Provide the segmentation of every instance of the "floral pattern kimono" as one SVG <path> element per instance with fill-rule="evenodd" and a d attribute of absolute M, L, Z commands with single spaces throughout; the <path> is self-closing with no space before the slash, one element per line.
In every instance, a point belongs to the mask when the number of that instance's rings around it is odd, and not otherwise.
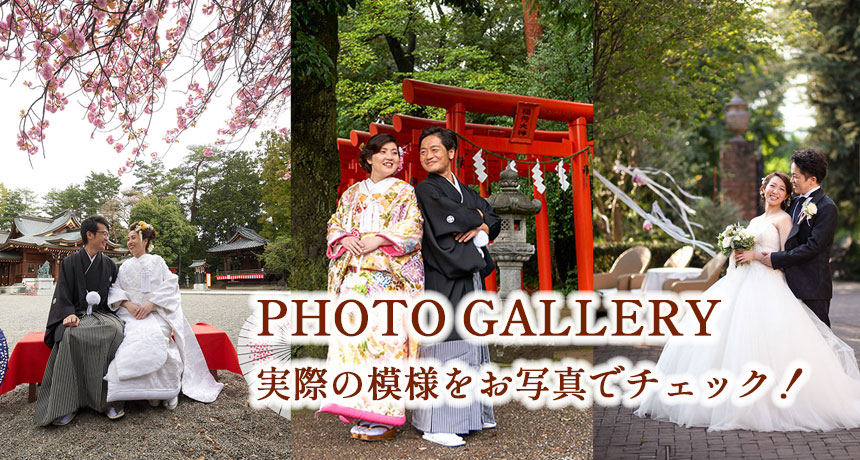
<path fill-rule="evenodd" d="M 420 248 L 423 220 L 412 185 L 396 178 L 390 177 L 375 183 L 368 179 L 354 185 L 344 192 L 328 225 L 327 254 L 330 259 L 328 282 L 328 291 L 335 295 L 355 293 L 372 297 L 394 292 L 415 296 L 423 292 L 424 271 Z M 381 366 L 401 364 L 408 359 L 417 358 L 418 343 L 408 338 L 406 324 L 409 319 L 407 312 L 395 309 L 395 327 L 396 337 L 382 337 L 385 330 L 385 309 L 369 309 L 369 337 L 361 343 L 344 341 L 334 337 L 330 340 L 327 363 L 329 367 L 372 365 Z M 402 425 L 405 421 L 405 409 L 402 403 L 383 401 L 373 401 L 366 392 L 364 397 L 325 404 L 320 411 L 338 414 L 346 423 L 356 419 L 391 425 Z M 340 245 L 340 241 L 347 236 L 365 237 L 380 236 L 391 243 L 362 256 L 354 256 Z"/>

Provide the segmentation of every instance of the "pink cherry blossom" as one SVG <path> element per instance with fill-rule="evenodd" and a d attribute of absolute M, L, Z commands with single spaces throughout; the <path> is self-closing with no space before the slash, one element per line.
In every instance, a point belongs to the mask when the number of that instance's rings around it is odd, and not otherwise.
<path fill-rule="evenodd" d="M 142 24 L 146 29 L 150 29 L 155 26 L 159 19 L 158 15 L 154 8 L 149 8 L 144 14 L 142 20 Z"/>
<path fill-rule="evenodd" d="M 69 107 L 84 107 L 82 116 L 93 127 L 92 131 L 81 135 L 103 134 L 107 143 L 119 153 L 129 150 L 132 162 L 127 165 L 117 164 L 117 174 L 123 174 L 133 167 L 136 157 L 150 152 L 146 146 L 147 128 L 155 116 L 169 115 L 176 123 L 162 135 L 167 143 L 176 143 L 185 130 L 196 125 L 214 96 L 236 88 L 229 114 L 213 142 L 214 146 L 225 146 L 242 139 L 242 135 L 280 112 L 289 93 L 291 20 L 289 2 L 266 0 L 268 7 L 259 9 L 254 1 L 238 0 L 211 1 L 173 0 L 166 2 L 124 2 L 104 0 L 18 0 L 0 3 L 0 57 L 16 61 L 17 74 L 7 79 L 34 91 L 38 98 L 23 107 L 17 142 L 18 148 L 30 155 L 39 152 L 46 135 L 47 119 Z M 167 75 L 191 75 L 193 80 L 186 90 L 187 99 L 176 106 L 164 106 L 169 85 Z M 179 70 L 171 73 L 169 68 L 178 66 Z M 202 15 L 191 14 L 202 9 Z"/>

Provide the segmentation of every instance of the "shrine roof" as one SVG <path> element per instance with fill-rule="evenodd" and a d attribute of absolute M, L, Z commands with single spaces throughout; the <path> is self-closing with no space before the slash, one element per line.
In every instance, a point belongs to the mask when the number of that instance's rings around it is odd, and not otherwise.
<path fill-rule="evenodd" d="M 264 247 L 269 241 L 261 236 L 253 230 L 247 228 L 239 227 L 235 233 L 228 242 L 206 250 L 210 253 L 220 253 L 255 249 Z"/>
<path fill-rule="evenodd" d="M 80 217 L 72 209 L 68 209 L 56 215 L 51 217 L 18 216 L 13 219 L 13 229 L 12 233 L 16 233 L 15 230 L 22 235 L 42 235 L 51 233 L 68 225 L 74 228 L 80 228 Z"/>
<path fill-rule="evenodd" d="M 56 235 L 45 236 L 39 235 L 26 235 L 15 238 L 11 238 L 0 244 L 0 248 L 19 247 L 33 247 L 55 249 L 71 250 L 75 251 L 80 249 L 82 245 L 82 241 L 80 233 L 75 231 L 71 231 Z M 109 241 L 107 245 L 107 251 L 113 253 L 124 253 L 129 252 L 116 243 Z"/>

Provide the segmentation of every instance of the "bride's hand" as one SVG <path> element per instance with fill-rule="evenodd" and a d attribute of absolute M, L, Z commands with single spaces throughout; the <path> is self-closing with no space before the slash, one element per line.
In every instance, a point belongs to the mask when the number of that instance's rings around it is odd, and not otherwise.
<path fill-rule="evenodd" d="M 759 255 L 755 251 L 749 250 L 744 251 L 734 251 L 735 261 L 737 264 L 741 264 L 748 263 L 752 261 L 757 260 Z"/>
<path fill-rule="evenodd" d="M 140 306 L 128 300 L 126 300 L 122 302 L 121 306 L 127 310 L 132 316 L 136 316 L 140 308 Z"/>
<path fill-rule="evenodd" d="M 361 252 L 363 254 L 367 254 L 374 251 L 385 244 L 386 240 L 378 236 L 373 236 L 371 237 L 362 238 L 361 242 L 365 245 Z"/>
<path fill-rule="evenodd" d="M 146 318 L 151 312 L 153 310 L 154 304 L 148 301 L 140 305 L 138 310 L 135 315 L 135 318 L 139 320 Z"/>
<path fill-rule="evenodd" d="M 345 249 L 351 253 L 356 256 L 360 255 L 364 249 L 364 243 L 356 237 L 352 236 L 347 236 L 341 240 L 341 244 Z"/>

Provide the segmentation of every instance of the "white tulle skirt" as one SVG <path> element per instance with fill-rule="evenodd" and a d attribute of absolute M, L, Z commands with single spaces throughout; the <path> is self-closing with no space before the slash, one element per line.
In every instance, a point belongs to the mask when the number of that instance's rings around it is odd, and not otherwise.
<path fill-rule="evenodd" d="M 660 389 L 644 398 L 636 414 L 688 426 L 708 427 L 709 431 L 740 429 L 759 431 L 821 431 L 860 427 L 860 372 L 852 349 L 842 341 L 799 300 L 792 294 L 781 271 L 773 270 L 757 262 L 734 268 L 707 291 L 708 298 L 722 298 L 709 320 L 709 329 L 718 333 L 716 339 L 704 344 L 673 338 L 666 344 L 657 364 L 658 373 L 664 378 Z M 699 384 L 697 401 L 687 404 L 676 403 L 663 395 L 677 390 L 668 383 L 691 380 Z M 761 388 L 746 398 L 738 398 L 754 386 L 758 379 L 740 388 L 751 376 L 751 368 L 768 375 Z M 719 403 L 707 398 L 718 390 L 719 376 L 734 376 Z M 785 390 L 800 362 L 806 369 L 789 391 Z M 681 329 L 697 330 L 698 324 L 690 314 L 681 323 Z M 703 380 L 710 375 L 715 376 L 713 389 Z M 780 398 L 785 391 L 787 399 Z"/>

